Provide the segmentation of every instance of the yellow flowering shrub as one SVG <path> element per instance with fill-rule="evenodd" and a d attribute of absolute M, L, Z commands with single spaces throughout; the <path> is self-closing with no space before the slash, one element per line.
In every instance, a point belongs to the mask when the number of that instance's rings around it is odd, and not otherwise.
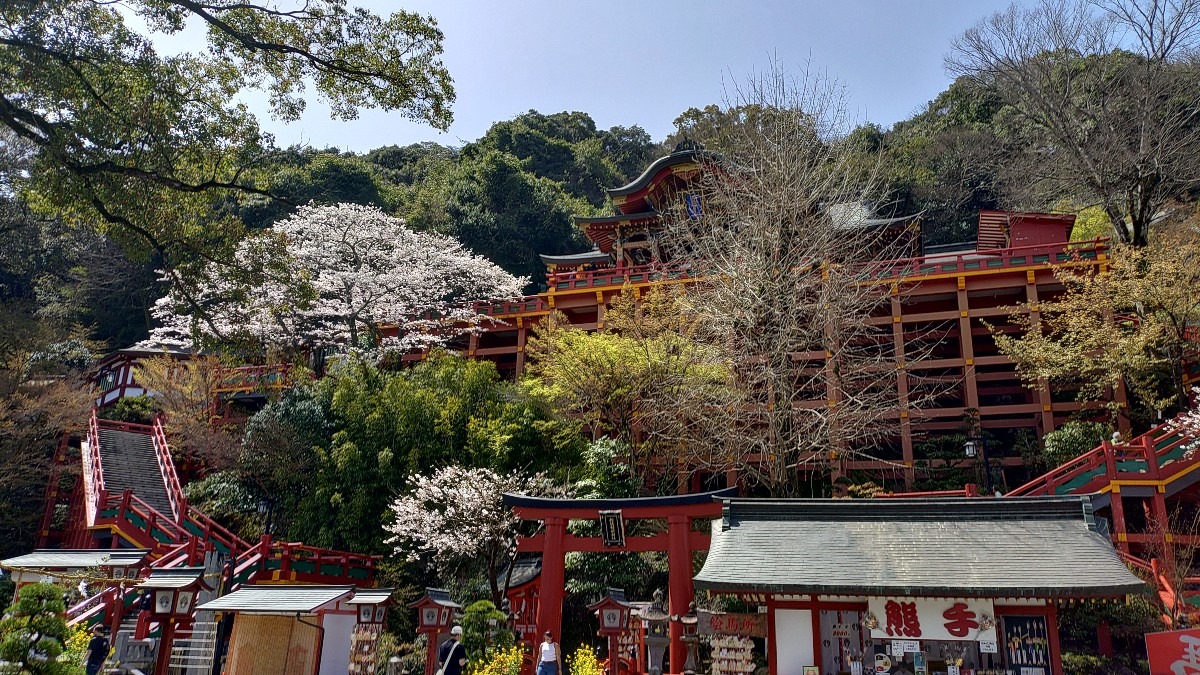
<path fill-rule="evenodd" d="M 492 653 L 489 659 L 473 670 L 473 675 L 520 675 L 521 669 L 525 654 L 525 650 L 523 645 L 498 649 Z"/>
<path fill-rule="evenodd" d="M 566 667 L 569 675 L 604 675 L 604 669 L 597 656 L 595 649 L 586 645 L 579 647 L 576 651 L 567 657 L 566 662 Z"/>

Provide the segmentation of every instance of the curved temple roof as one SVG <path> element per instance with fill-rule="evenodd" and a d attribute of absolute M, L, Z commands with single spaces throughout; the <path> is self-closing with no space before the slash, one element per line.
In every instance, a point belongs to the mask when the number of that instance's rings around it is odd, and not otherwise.
<path fill-rule="evenodd" d="M 1110 542 L 1096 531 L 1088 497 L 1058 497 L 1050 498 L 1011 498 L 844 500 L 725 500 L 722 520 L 714 524 L 709 556 L 695 580 L 697 587 L 711 591 L 969 597 L 1112 597 L 1143 591 L 1146 585 L 1128 571 Z"/>

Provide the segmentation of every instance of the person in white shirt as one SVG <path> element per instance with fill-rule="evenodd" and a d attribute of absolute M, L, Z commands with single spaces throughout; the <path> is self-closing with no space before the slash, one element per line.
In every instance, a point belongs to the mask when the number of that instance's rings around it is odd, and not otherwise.
<path fill-rule="evenodd" d="M 540 646 L 540 656 L 538 665 L 536 675 L 559 675 L 562 671 L 560 649 L 558 643 L 553 641 L 553 636 L 551 631 L 544 632 L 544 639 Z"/>

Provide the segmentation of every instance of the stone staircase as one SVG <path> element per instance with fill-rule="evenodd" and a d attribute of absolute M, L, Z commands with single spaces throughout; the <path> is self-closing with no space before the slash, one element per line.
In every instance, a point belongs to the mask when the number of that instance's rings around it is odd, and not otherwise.
<path fill-rule="evenodd" d="M 160 513 L 169 517 L 173 512 L 162 470 L 159 465 L 151 435 L 101 428 L 99 432 L 100 450 L 106 489 L 116 495 L 128 489 L 137 497 Z"/>

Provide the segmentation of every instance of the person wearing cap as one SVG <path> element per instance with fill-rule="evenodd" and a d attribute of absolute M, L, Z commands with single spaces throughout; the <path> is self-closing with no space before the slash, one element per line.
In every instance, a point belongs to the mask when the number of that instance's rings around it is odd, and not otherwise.
<path fill-rule="evenodd" d="M 101 625 L 97 625 L 92 628 L 92 637 L 89 642 L 85 656 L 85 671 L 87 675 L 96 675 L 100 670 L 108 655 L 109 649 L 109 640 L 105 637 L 106 629 Z"/>
<path fill-rule="evenodd" d="M 463 631 L 462 626 L 454 626 L 450 632 L 450 637 L 441 646 L 439 650 L 439 672 L 443 675 L 461 675 L 467 662 L 467 656 L 465 648 L 460 642 Z"/>
<path fill-rule="evenodd" d="M 562 671 L 560 652 L 558 643 L 554 642 L 552 632 L 548 629 L 543 636 L 543 641 L 540 646 L 539 650 L 540 656 L 538 665 L 536 675 L 559 675 Z"/>

